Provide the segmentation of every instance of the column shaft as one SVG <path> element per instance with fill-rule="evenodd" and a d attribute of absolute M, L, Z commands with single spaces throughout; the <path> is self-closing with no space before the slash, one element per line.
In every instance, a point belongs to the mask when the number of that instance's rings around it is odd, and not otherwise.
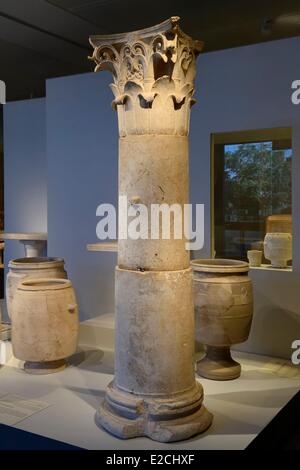
<path fill-rule="evenodd" d="M 118 247 L 118 266 L 130 269 L 157 270 L 172 270 L 185 269 L 189 267 L 189 253 L 185 247 L 186 238 L 174 239 L 174 212 L 170 212 L 170 239 L 162 239 L 161 231 L 158 240 L 151 238 L 151 206 L 165 204 L 169 205 L 178 204 L 182 210 L 182 229 L 183 227 L 183 209 L 189 198 L 188 151 L 188 137 L 172 135 L 131 135 L 119 139 L 119 196 L 127 196 L 128 206 L 138 203 L 143 204 L 147 207 L 149 216 L 148 239 L 141 239 L 133 240 L 129 238 L 125 240 L 120 239 Z"/>
<path fill-rule="evenodd" d="M 94 48 L 93 59 L 96 63 L 96 70 L 108 69 L 113 72 L 114 82 L 111 86 L 114 96 L 113 107 L 118 110 L 119 132 L 119 196 L 126 199 L 125 214 L 147 207 L 147 225 L 140 237 L 125 234 L 122 221 L 118 247 L 118 266 L 116 270 L 116 340 L 115 379 L 107 388 L 106 397 L 97 414 L 99 424 L 118 437 L 127 438 L 145 435 L 156 440 L 166 442 L 184 439 L 208 429 L 213 418 L 203 405 L 203 388 L 195 381 L 194 362 L 194 334 L 193 281 L 183 228 L 184 218 L 182 209 L 188 202 L 188 138 L 190 111 L 194 91 L 195 61 L 202 46 L 181 31 L 178 25 L 179 17 L 173 17 L 160 25 L 140 31 L 118 35 L 92 37 L 90 41 Z M 168 210 L 169 220 L 157 219 L 158 232 L 153 236 L 152 205 L 163 205 Z M 179 207 L 181 215 L 180 227 L 177 223 L 179 215 L 173 204 Z M 123 216 L 124 207 L 120 205 L 119 215 Z M 169 228 L 171 233 L 163 232 Z"/>

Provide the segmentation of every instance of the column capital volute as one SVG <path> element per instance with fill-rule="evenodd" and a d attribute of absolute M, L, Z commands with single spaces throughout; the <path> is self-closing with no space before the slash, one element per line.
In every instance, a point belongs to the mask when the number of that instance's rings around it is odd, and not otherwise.
<path fill-rule="evenodd" d="M 153 27 L 131 32 L 110 35 L 90 36 L 90 43 L 94 49 L 91 59 L 96 63 L 95 71 L 108 70 L 113 74 L 114 82 L 111 86 L 115 98 L 112 104 L 114 109 L 118 110 L 120 136 L 125 136 L 129 134 L 173 134 L 188 135 L 190 107 L 193 103 L 194 85 L 196 70 L 196 59 L 203 46 L 202 42 L 194 40 L 180 29 L 179 24 L 180 18 L 175 16 Z"/>

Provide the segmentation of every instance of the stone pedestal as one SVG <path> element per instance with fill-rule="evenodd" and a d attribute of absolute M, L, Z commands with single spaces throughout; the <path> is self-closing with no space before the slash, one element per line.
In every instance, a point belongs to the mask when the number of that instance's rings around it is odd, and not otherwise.
<path fill-rule="evenodd" d="M 111 87 L 115 97 L 113 107 L 118 111 L 119 129 L 119 196 L 126 201 L 119 211 L 118 266 L 116 270 L 116 340 L 115 379 L 108 387 L 105 399 L 97 413 L 97 422 L 110 432 L 121 438 L 128 438 L 145 435 L 158 441 L 166 442 L 184 439 L 208 429 L 213 417 L 203 406 L 203 388 L 195 381 L 194 364 L 194 328 L 193 279 L 186 243 L 181 225 L 181 237 L 175 236 L 175 214 L 170 215 L 171 237 L 166 239 L 160 226 L 154 237 L 152 220 L 143 230 L 143 236 L 137 239 L 124 236 L 123 211 L 130 213 L 131 209 L 147 208 L 150 215 L 154 204 L 168 208 L 176 204 L 181 210 L 188 201 L 189 186 L 188 161 L 188 137 L 190 108 L 193 103 L 195 68 L 195 61 L 202 45 L 184 34 L 178 26 L 179 18 L 175 17 L 159 25 L 140 31 L 107 37 L 97 36 L 90 38 L 94 51 L 92 59 L 97 63 L 96 70 L 109 69 L 113 73 L 114 83 Z"/>
<path fill-rule="evenodd" d="M 240 377 L 241 373 L 241 365 L 233 359 L 231 355 L 230 346 L 226 347 L 219 347 L 207 346 L 206 350 L 206 354 L 204 358 L 200 360 L 197 364 L 197 373 L 201 376 L 213 380 L 232 380 Z"/>
<path fill-rule="evenodd" d="M 18 233 L 0 232 L 0 239 L 7 240 L 17 240 L 24 246 L 25 257 L 43 257 L 47 256 L 47 234 L 42 232 L 22 233 Z"/>

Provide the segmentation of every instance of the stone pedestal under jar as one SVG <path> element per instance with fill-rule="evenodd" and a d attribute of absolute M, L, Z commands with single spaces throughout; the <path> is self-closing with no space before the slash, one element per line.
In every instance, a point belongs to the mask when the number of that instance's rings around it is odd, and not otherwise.
<path fill-rule="evenodd" d="M 184 439 L 208 429 L 213 417 L 203 406 L 203 388 L 196 382 L 193 363 L 194 345 L 193 282 L 189 258 L 184 239 L 163 239 L 161 231 L 156 239 L 152 237 L 150 224 L 142 238 L 133 239 L 124 235 L 124 225 L 119 220 L 118 265 L 116 272 L 116 340 L 115 379 L 108 387 L 105 399 L 97 414 L 97 422 L 108 431 L 121 438 L 128 438 L 145 435 L 158 441 L 167 442 Z M 96 71 L 106 69 L 113 73 L 114 82 L 111 86 L 114 95 L 113 108 L 118 111 L 119 131 L 119 196 L 126 199 L 126 210 L 138 209 L 142 203 L 151 212 L 151 204 L 178 204 L 182 208 L 188 201 L 188 139 L 190 108 L 193 103 L 195 68 L 195 60 L 201 49 L 201 43 L 194 41 L 180 30 L 178 24 L 179 18 L 175 17 L 155 27 L 135 32 L 109 36 L 96 36 L 89 38 L 94 50 L 92 59 L 96 62 Z"/>

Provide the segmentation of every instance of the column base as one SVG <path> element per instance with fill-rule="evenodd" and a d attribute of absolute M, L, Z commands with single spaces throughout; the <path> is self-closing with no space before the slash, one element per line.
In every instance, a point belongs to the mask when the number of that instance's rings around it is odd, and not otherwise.
<path fill-rule="evenodd" d="M 96 423 L 104 428 L 109 432 L 119 438 L 124 439 L 145 436 L 160 442 L 171 442 L 187 439 L 194 435 L 204 432 L 211 425 L 213 417 L 202 404 L 203 398 L 203 391 L 201 385 L 196 382 L 194 388 L 180 394 L 172 395 L 167 399 L 165 395 L 161 397 L 157 396 L 149 396 L 135 395 L 119 389 L 112 382 L 108 387 L 105 400 L 100 407 L 96 415 Z"/>
<path fill-rule="evenodd" d="M 55 373 L 61 371 L 65 369 L 67 364 L 65 358 L 60 360 L 45 362 L 36 362 L 26 361 L 24 364 L 24 369 L 27 373 L 37 375 L 50 374 Z"/>
<path fill-rule="evenodd" d="M 239 377 L 241 373 L 241 365 L 237 362 L 233 360 L 231 356 L 230 347 L 215 347 L 207 346 L 206 356 L 204 358 L 197 362 L 197 374 L 205 378 L 215 380 L 231 380 L 235 379 Z"/>

